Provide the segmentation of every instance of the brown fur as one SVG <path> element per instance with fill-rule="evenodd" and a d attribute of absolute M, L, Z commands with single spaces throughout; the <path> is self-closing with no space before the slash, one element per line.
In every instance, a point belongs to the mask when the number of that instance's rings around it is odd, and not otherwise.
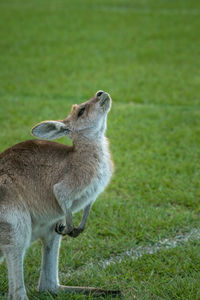
<path fill-rule="evenodd" d="M 4 197 L 3 187 L 6 187 L 6 190 L 18 190 L 27 204 L 30 211 L 40 214 L 49 214 L 49 207 L 60 214 L 60 208 L 53 193 L 53 186 L 63 178 L 66 174 L 70 173 L 71 184 L 77 189 L 82 189 L 84 185 L 88 185 L 95 175 L 101 153 L 98 145 L 91 144 L 86 141 L 84 145 L 83 141 L 78 147 L 75 143 L 72 147 L 50 141 L 38 140 L 29 140 L 15 145 L 0 154 L 0 204 Z M 9 201 L 16 201 L 13 197 Z"/>
<path fill-rule="evenodd" d="M 39 140 L 31 140 L 16 145 L 3 152 L 0 156 L 0 179 L 2 176 L 6 176 L 10 179 L 5 179 L 2 186 L 6 186 L 7 190 L 16 189 L 20 192 L 21 197 L 25 200 L 30 211 L 41 214 L 47 212 L 51 207 L 59 211 L 59 207 L 55 198 L 52 187 L 59 179 L 64 174 L 64 168 L 68 167 L 65 165 L 60 169 L 61 166 L 65 160 L 66 155 L 71 151 L 71 148 L 57 143 Z M 0 204 L 4 197 L 0 193 Z M 9 201 L 16 201 L 13 197 Z M 47 198 L 49 202 L 45 202 Z M 57 173 L 56 170 L 60 170 Z M 49 195 L 46 195 L 48 191 Z M 19 203 L 15 204 L 19 206 Z"/>

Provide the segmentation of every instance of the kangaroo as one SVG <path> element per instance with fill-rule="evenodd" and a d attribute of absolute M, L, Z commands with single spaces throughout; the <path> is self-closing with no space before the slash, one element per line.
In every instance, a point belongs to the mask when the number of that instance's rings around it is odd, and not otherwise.
<path fill-rule="evenodd" d="M 72 237 L 76 237 L 84 230 L 91 207 L 97 197 L 105 188 L 109 182 L 113 171 L 113 165 L 108 147 L 108 142 L 105 136 L 107 121 L 107 115 L 111 107 L 111 98 L 109 94 L 99 90 L 93 98 L 84 103 L 72 106 L 72 110 L 67 118 L 57 121 L 45 121 L 38 124 L 32 129 L 32 134 L 39 139 L 29 140 L 15 145 L 0 154 L 0 261 L 5 257 L 8 269 L 9 291 L 8 300 L 28 300 L 24 283 L 23 266 L 25 251 L 34 240 L 41 239 L 43 244 L 42 267 L 39 282 L 39 291 L 47 291 L 57 294 L 60 290 L 68 292 L 81 292 L 103 294 L 104 290 L 87 287 L 72 287 L 59 285 L 58 276 L 58 259 L 60 243 L 62 236 L 67 234 Z M 68 146 L 47 140 L 57 139 L 63 136 L 68 136 L 73 142 L 72 146 Z M 79 226 L 75 227 L 73 221 L 73 213 L 84 209 L 82 220 Z"/>

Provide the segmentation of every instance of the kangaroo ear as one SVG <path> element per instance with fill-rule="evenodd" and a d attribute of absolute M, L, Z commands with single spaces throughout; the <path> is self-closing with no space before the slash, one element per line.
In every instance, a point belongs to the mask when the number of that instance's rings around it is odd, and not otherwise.
<path fill-rule="evenodd" d="M 57 139 L 63 136 L 67 136 L 70 131 L 62 121 L 45 121 L 36 125 L 32 128 L 31 133 L 36 137 L 43 139 L 51 140 L 53 139 Z"/>

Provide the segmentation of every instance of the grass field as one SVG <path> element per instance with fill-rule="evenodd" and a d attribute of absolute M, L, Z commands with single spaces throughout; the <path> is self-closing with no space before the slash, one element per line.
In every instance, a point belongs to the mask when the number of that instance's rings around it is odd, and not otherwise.
<path fill-rule="evenodd" d="M 109 137 L 115 168 L 115 173 L 110 185 L 94 204 L 85 233 L 76 239 L 65 238 L 62 243 L 60 259 L 61 283 L 69 285 L 88 285 L 122 290 L 124 299 L 152 300 L 150 299 L 200 299 L 200 240 L 192 240 L 170 249 L 165 248 L 151 255 L 147 253 L 135 260 L 128 257 L 105 268 L 100 267 L 99 261 L 115 257 L 133 248 L 152 246 L 162 239 L 173 239 L 179 234 L 183 235 L 195 228 L 200 229 L 200 36 L 200 4 L 198 0 L 189 1 L 183 0 L 84 0 L 56 0 L 0 0 L 0 151 L 15 143 L 31 138 L 30 129 L 36 123 L 45 119 L 62 119 L 69 113 L 71 105 L 89 99 L 97 90 L 102 89 L 109 92 L 113 99 L 113 106 L 109 115 L 107 136 Z M 30 299 L 54 299 L 50 294 L 39 294 L 36 290 L 40 269 L 41 246 L 37 241 L 28 251 L 25 264 L 25 281 Z M 0 292 L 5 294 L 8 288 L 6 266 L 4 262 L 0 267 Z M 56 299 L 86 299 L 85 296 L 68 296 L 60 294 Z M 60 139 L 61 143 L 70 143 L 70 140 Z M 75 219 L 77 223 L 82 214 L 78 214 Z"/>

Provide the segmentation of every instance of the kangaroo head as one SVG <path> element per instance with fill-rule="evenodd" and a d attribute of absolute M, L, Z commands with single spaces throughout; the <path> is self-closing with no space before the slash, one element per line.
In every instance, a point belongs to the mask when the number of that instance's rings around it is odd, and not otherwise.
<path fill-rule="evenodd" d="M 106 125 L 107 115 L 111 107 L 111 99 L 109 94 L 102 91 L 98 91 L 93 98 L 86 102 L 82 103 L 78 105 L 76 104 L 72 106 L 72 110 L 68 117 L 63 120 L 55 121 L 44 121 L 40 123 L 33 127 L 32 132 L 33 135 L 39 138 L 46 139 L 56 139 L 66 135 L 72 139 L 83 137 L 90 139 L 95 139 L 102 136 L 106 129 Z"/>

